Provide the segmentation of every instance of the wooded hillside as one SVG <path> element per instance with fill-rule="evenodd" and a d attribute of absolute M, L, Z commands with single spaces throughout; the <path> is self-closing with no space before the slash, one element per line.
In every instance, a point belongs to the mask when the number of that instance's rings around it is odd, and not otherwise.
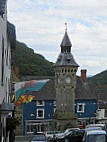
<path fill-rule="evenodd" d="M 54 74 L 53 63 L 48 61 L 48 60 L 45 59 L 42 55 L 34 53 L 34 50 L 26 46 L 28 45 L 25 44 L 17 41 L 16 44 L 16 49 L 13 53 L 13 65 L 18 67 L 19 69 L 19 75 L 22 76 L 30 75 L 33 76 L 53 76 Z"/>

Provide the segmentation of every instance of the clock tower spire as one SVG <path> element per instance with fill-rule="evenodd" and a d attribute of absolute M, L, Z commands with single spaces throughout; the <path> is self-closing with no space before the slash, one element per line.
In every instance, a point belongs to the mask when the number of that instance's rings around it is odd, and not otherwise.
<path fill-rule="evenodd" d="M 61 45 L 61 53 L 67 52 L 71 52 L 71 49 L 72 45 L 67 33 L 67 23 L 65 23 L 66 27 L 65 30 L 65 34 L 62 41 L 60 47 Z"/>
<path fill-rule="evenodd" d="M 55 114 L 57 123 L 61 130 L 63 130 L 67 128 L 68 127 L 75 127 L 76 125 L 75 108 L 74 110 L 75 101 L 75 97 L 76 79 L 76 73 L 79 66 L 74 59 L 73 55 L 71 53 L 71 49 L 72 45 L 68 35 L 67 32 L 67 25 L 66 23 L 66 27 L 64 36 L 60 46 L 61 48 L 61 53 L 60 53 L 56 62 L 54 65 L 55 74 L 55 78 L 56 96 L 56 110 Z"/>

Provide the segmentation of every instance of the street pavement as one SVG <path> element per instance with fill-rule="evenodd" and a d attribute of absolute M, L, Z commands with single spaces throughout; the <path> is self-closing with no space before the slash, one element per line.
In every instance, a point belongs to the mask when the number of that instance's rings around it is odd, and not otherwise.
<path fill-rule="evenodd" d="M 33 136 L 34 135 L 29 135 L 25 136 L 16 136 L 15 138 L 15 142 L 30 142 L 30 141 Z"/>

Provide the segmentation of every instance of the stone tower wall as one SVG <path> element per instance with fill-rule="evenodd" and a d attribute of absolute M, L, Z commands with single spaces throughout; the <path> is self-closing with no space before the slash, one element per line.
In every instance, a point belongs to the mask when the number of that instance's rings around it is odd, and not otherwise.
<path fill-rule="evenodd" d="M 56 106 L 57 110 L 59 114 L 59 117 L 61 114 L 61 116 L 63 115 L 62 119 L 69 119 L 73 118 L 75 113 L 74 108 L 75 100 L 75 96 L 76 80 L 76 74 L 77 68 L 75 67 L 56 67 L 55 70 L 55 78 L 56 94 L 56 101 L 57 99 Z"/>

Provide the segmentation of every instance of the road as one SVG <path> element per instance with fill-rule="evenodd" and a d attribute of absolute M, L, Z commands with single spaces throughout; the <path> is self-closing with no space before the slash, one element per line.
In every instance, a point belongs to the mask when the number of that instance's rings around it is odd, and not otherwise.
<path fill-rule="evenodd" d="M 16 136 L 15 138 L 15 142 L 29 142 L 33 136 L 34 135 L 28 135 L 26 136 Z"/>

